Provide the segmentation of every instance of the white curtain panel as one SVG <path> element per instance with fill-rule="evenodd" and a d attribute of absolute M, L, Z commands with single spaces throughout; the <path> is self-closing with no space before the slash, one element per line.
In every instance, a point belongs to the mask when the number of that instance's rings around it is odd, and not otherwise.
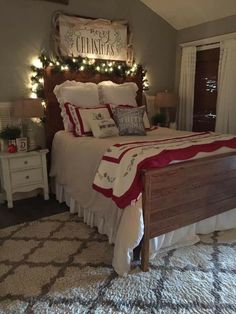
<path fill-rule="evenodd" d="M 218 90 L 217 105 L 216 128 L 216 132 L 236 134 L 236 39 L 231 39 L 220 43 L 220 57 L 218 79 Z"/>
<path fill-rule="evenodd" d="M 195 72 L 196 68 L 196 46 L 191 46 L 189 47 L 183 47 L 182 49 L 181 70 L 180 74 L 179 97 L 178 120 L 178 129 L 183 130 L 192 131 L 193 117 L 194 95 Z"/>

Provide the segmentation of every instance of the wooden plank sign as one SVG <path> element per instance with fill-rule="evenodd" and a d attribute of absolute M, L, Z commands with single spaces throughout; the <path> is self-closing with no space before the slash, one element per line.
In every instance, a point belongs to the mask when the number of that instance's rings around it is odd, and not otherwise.
<path fill-rule="evenodd" d="M 98 19 L 95 20 L 91 19 L 68 16 L 61 14 L 59 17 L 59 32 L 60 40 L 59 44 L 61 53 L 63 56 L 76 57 L 80 56 L 95 59 L 100 59 L 126 61 L 127 59 L 127 24 L 120 22 L 113 22 L 108 20 Z"/>

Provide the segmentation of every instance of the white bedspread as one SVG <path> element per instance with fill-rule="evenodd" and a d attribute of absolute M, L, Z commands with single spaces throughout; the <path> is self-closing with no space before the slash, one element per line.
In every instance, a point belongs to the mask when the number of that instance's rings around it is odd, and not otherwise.
<path fill-rule="evenodd" d="M 56 185 L 57 197 L 66 201 L 68 205 L 73 205 L 72 211 L 78 211 L 79 215 L 84 217 L 84 221 L 90 225 L 98 227 L 99 232 L 104 233 L 109 237 L 109 241 L 115 244 L 113 262 L 113 266 L 118 274 L 123 275 L 129 272 L 133 249 L 138 245 L 142 238 L 143 234 L 143 221 L 141 203 L 141 197 L 135 205 L 126 207 L 124 210 L 117 208 L 111 199 L 105 198 L 102 194 L 95 192 L 92 188 L 92 184 L 101 159 L 107 148 L 119 142 L 129 141 L 134 141 L 138 138 L 133 136 L 125 137 L 118 137 L 103 139 L 97 139 L 93 137 L 83 137 L 77 138 L 65 131 L 58 131 L 54 138 L 52 152 L 52 165 L 50 175 L 55 178 Z M 217 230 L 222 230 L 236 227 L 236 208 L 220 215 L 207 219 L 203 221 L 174 231 L 151 240 L 151 245 L 150 254 L 153 256 L 161 250 L 171 246 L 177 246 L 198 242 L 198 233 L 207 233 Z M 164 128 L 159 129 L 149 132 L 145 139 L 157 139 L 155 138 L 163 139 L 188 134 L 190 132 L 182 132 Z M 215 154 L 231 151 L 228 147 L 217 151 Z M 204 157 L 204 153 L 200 153 L 195 158 Z"/>

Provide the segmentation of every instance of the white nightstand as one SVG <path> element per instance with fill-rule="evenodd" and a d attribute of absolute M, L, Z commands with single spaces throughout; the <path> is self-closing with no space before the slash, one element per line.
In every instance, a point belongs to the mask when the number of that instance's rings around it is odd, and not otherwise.
<path fill-rule="evenodd" d="M 0 167 L 1 181 L 2 188 L 6 195 L 7 203 L 9 208 L 13 208 L 13 193 L 18 192 L 27 192 L 31 191 L 35 189 L 42 188 L 44 192 L 44 199 L 47 200 L 49 199 L 48 181 L 47 172 L 46 155 L 48 152 L 47 148 L 43 150 L 21 153 L 9 153 L 1 152 L 0 155 L 1 169 Z"/>

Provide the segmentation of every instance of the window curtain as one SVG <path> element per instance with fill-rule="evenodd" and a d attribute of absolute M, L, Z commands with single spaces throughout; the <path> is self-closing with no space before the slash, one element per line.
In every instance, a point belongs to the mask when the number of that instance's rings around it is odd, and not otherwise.
<path fill-rule="evenodd" d="M 218 90 L 216 120 L 216 132 L 236 134 L 236 39 L 231 39 L 220 43 L 220 57 L 218 79 Z"/>
<path fill-rule="evenodd" d="M 179 97 L 178 120 L 178 129 L 183 130 L 192 131 L 193 117 L 194 95 L 195 70 L 196 68 L 196 46 L 191 46 L 189 47 L 183 47 L 182 50 L 181 69 L 180 74 Z"/>

